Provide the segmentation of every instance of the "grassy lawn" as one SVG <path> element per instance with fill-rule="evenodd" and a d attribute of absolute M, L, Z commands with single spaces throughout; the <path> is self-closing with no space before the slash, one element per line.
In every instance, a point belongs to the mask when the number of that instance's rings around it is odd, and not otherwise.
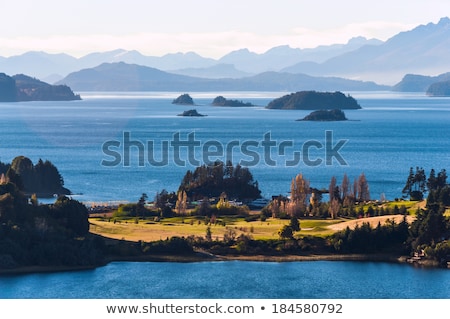
<path fill-rule="evenodd" d="M 182 236 L 186 237 L 191 235 L 205 237 L 207 226 L 202 219 L 194 217 L 175 217 L 173 218 L 166 218 L 156 222 L 150 219 L 146 220 L 139 220 L 137 224 L 134 219 L 122 220 L 115 223 L 111 221 L 95 218 L 90 218 L 90 232 L 117 239 L 122 239 L 134 241 L 151 241 L 163 239 L 174 236 Z M 284 225 L 289 224 L 289 220 L 268 218 L 266 221 L 254 221 L 248 222 L 241 218 L 226 217 L 218 219 L 218 223 L 210 226 L 213 239 L 217 238 L 221 239 L 225 233 L 231 230 L 238 236 L 242 234 L 250 235 L 255 239 L 279 239 L 278 232 Z M 297 235 L 305 235 L 324 236 L 333 233 L 333 230 L 327 228 L 327 226 L 341 222 L 343 220 L 317 220 L 305 219 L 300 221 L 302 230 Z"/>

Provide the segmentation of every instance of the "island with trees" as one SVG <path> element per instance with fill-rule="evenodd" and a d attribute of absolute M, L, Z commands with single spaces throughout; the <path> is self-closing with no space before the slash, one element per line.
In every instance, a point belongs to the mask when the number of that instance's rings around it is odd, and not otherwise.
<path fill-rule="evenodd" d="M 335 110 L 322 110 L 314 111 L 309 114 L 302 119 L 296 120 L 299 121 L 346 121 L 347 119 L 344 112 L 342 110 L 338 109 L 333 109 Z"/>
<path fill-rule="evenodd" d="M 67 85 L 52 85 L 26 75 L 20 74 L 12 76 L 12 77 L 0 72 L 0 102 L 38 101 L 64 101 L 81 100 L 80 96 L 75 94 Z"/>
<path fill-rule="evenodd" d="M 195 109 L 190 109 L 192 110 L 187 110 L 182 113 L 178 114 L 178 116 L 189 117 L 202 117 L 206 116 L 206 115 L 198 113 L 199 112 Z"/>
<path fill-rule="evenodd" d="M 349 95 L 345 95 L 341 92 L 327 92 L 305 91 L 301 91 L 289 94 L 273 100 L 265 108 L 272 109 L 301 110 L 310 110 L 351 109 L 361 109 L 361 107 L 355 99 Z"/>
<path fill-rule="evenodd" d="M 250 107 L 254 106 L 252 103 L 248 102 L 244 102 L 240 100 L 227 99 L 222 96 L 218 96 L 212 101 L 212 105 L 214 106 L 218 106 L 237 107 Z"/>
<path fill-rule="evenodd" d="M 194 105 L 194 102 L 192 98 L 189 94 L 182 94 L 172 101 L 172 104 L 183 105 Z"/>
<path fill-rule="evenodd" d="M 136 202 L 123 204 L 99 213 L 93 213 L 82 203 L 61 194 L 53 204 L 40 204 L 36 197 L 25 194 L 21 175 L 11 173 L 3 174 L 0 183 L 0 273 L 50 271 L 96 267 L 112 261 L 179 261 L 224 260 L 351 260 L 390 261 L 447 268 L 450 261 L 450 220 L 448 212 L 450 201 L 450 186 L 444 169 L 437 173 L 433 169 L 427 177 L 422 168 L 411 169 L 405 183 L 404 196 L 414 196 L 409 199 L 375 200 L 371 197 L 368 179 L 363 172 L 352 180 L 344 173 L 340 183 L 333 175 L 327 188 L 315 188 L 308 177 L 299 173 L 291 179 L 289 196 L 274 196 L 263 209 L 251 210 L 247 204 L 260 196 L 258 185 L 248 168 L 217 161 L 187 171 L 177 191 L 158 190 L 152 202 L 144 192 Z M 22 156 L 20 166 L 31 165 Z M 0 168 L 4 170 L 8 164 L 1 163 Z M 426 196 L 426 200 L 415 200 Z"/>

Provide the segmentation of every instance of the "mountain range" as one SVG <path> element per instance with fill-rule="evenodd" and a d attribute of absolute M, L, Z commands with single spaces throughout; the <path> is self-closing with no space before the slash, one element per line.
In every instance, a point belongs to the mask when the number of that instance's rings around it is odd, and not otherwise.
<path fill-rule="evenodd" d="M 34 51 L 11 57 L 0 57 L 0 71 L 9 74 L 18 74 L 23 73 L 53 83 L 76 71 L 96 67 L 104 63 L 122 62 L 150 67 L 175 74 L 205 78 L 245 78 L 267 72 L 276 72 L 296 74 L 306 74 L 317 77 L 337 77 L 368 81 L 389 85 L 397 84 L 406 74 L 422 74 L 428 76 L 433 76 L 450 71 L 450 18 L 444 17 L 437 23 L 429 23 L 398 34 L 385 41 L 360 37 L 353 38 L 347 44 L 336 44 L 307 49 L 292 48 L 286 45 L 275 47 L 261 54 L 256 53 L 244 48 L 228 53 L 219 59 L 205 58 L 194 52 L 180 53 L 171 53 L 160 57 L 143 55 L 139 51 L 118 49 L 113 51 L 92 53 L 79 58 L 62 53 L 54 54 Z"/>

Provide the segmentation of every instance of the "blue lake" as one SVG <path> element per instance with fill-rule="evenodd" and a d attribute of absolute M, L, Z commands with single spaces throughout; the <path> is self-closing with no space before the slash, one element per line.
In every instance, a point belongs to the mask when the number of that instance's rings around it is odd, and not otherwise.
<path fill-rule="evenodd" d="M 180 93 L 81 93 L 83 101 L 8 103 L 0 103 L 0 161 L 9 162 L 18 155 L 28 156 L 36 163 L 39 158 L 50 160 L 57 166 L 65 181 L 65 186 L 75 193 L 75 198 L 85 202 L 136 201 L 144 191 L 151 198 L 160 190 L 176 191 L 187 169 L 195 168 L 192 162 L 204 160 L 204 145 L 222 147 L 225 154 L 216 153 L 208 159 L 226 160 L 230 155 L 234 163 L 259 159 L 249 167 L 264 197 L 288 193 L 292 177 L 302 172 L 313 187 L 327 188 L 333 174 L 339 182 L 346 173 L 352 180 L 364 171 L 369 183 L 371 198 L 378 199 L 383 195 L 388 199 L 400 198 L 410 167 L 421 166 L 424 170 L 450 168 L 450 98 L 430 98 L 423 95 L 385 92 L 350 92 L 364 109 L 345 112 L 350 122 L 295 122 L 310 112 L 303 111 L 268 110 L 264 108 L 273 98 L 283 96 L 283 92 L 253 93 L 192 93 L 197 111 L 208 116 L 200 118 L 185 118 L 176 115 L 192 107 L 174 105 L 170 102 Z M 115 263 L 90 271 L 0 277 L 0 298 L 450 298 L 450 271 L 441 269 L 419 269 L 405 265 L 358 262 L 310 262 L 270 263 L 246 262 L 211 262 L 207 263 Z M 168 164 L 163 166 L 151 165 L 150 156 L 157 160 L 162 159 L 161 145 L 170 145 L 178 135 L 182 142 L 192 136 L 198 144 L 190 155 L 187 147 L 182 147 L 178 153 L 168 146 Z M 259 105 L 251 108 L 233 108 L 211 107 L 210 102 L 219 94 Z M 332 135 L 331 148 L 346 141 L 338 151 L 342 161 L 334 157 L 327 165 L 326 156 L 327 131 Z M 126 133 L 131 143 L 129 157 L 124 153 L 123 146 Z M 294 157 L 295 151 L 303 157 L 295 166 L 287 165 Z M 268 154 L 262 145 L 267 136 L 273 145 Z M 115 160 L 114 154 L 121 156 L 119 165 L 105 165 Z M 115 153 L 105 152 L 106 142 L 121 146 L 106 149 Z M 307 158 L 301 150 L 312 141 Z M 319 165 L 307 165 L 305 158 Z"/>
<path fill-rule="evenodd" d="M 432 98 L 417 94 L 402 94 L 386 92 L 350 92 L 364 109 L 345 112 L 350 121 L 342 122 L 295 122 L 310 112 L 303 111 L 268 110 L 264 108 L 272 99 L 285 93 L 238 93 L 223 94 L 228 98 L 241 99 L 259 106 L 251 108 L 212 107 L 210 103 L 219 93 L 192 93 L 198 112 L 208 116 L 200 118 L 185 118 L 176 115 L 192 107 L 170 104 L 179 93 L 143 93 L 121 94 L 81 93 L 83 101 L 57 102 L 2 103 L 0 110 L 0 161 L 9 162 L 17 155 L 29 156 L 35 163 L 39 158 L 50 160 L 57 166 L 65 180 L 65 186 L 77 194 L 76 198 L 85 202 L 136 201 L 144 191 L 151 198 L 160 190 L 176 191 L 185 172 L 204 160 L 203 151 L 206 146 L 211 146 L 208 150 L 212 153 L 216 144 L 223 147 L 223 156 L 209 156 L 209 160 L 253 161 L 250 169 L 265 197 L 288 193 L 292 177 L 302 172 L 314 188 L 328 187 L 331 176 L 335 175 L 339 183 L 345 173 L 352 180 L 364 171 L 368 180 L 372 198 L 377 199 L 383 194 L 389 199 L 400 197 L 410 167 L 421 166 L 426 170 L 447 168 L 450 161 L 450 98 Z M 187 147 L 181 147 L 178 155 L 171 146 L 177 133 L 181 142 L 188 141 L 190 135 L 198 145 L 193 148 L 191 165 Z M 346 143 L 336 151 L 345 163 L 332 156 L 330 164 L 326 162 L 326 131 L 331 131 L 332 137 L 329 147 L 336 147 L 342 140 Z M 168 142 L 168 164 L 161 167 L 149 164 L 150 155 L 157 161 L 162 159 L 161 146 Z M 103 166 L 117 159 L 104 151 L 104 144 L 112 141 L 121 146 L 106 148 L 120 155 L 120 164 L 113 166 Z M 124 134 L 129 134 L 129 155 L 124 154 Z M 272 145 L 268 154 L 262 144 L 269 135 Z M 305 158 L 302 151 L 312 140 L 313 144 Z M 288 163 L 296 158 L 295 152 L 302 156 L 296 165 Z M 144 146 L 143 153 L 136 144 Z M 317 165 L 308 166 L 308 160 Z"/>
<path fill-rule="evenodd" d="M 173 263 L 144 262 L 140 263 L 126 262 L 116 262 L 94 270 L 48 274 L 35 274 L 16 276 L 0 277 L 0 298 L 103 299 L 128 299 L 155 298 L 198 299 L 202 298 L 213 299 L 253 298 L 260 299 L 391 299 L 435 299 L 450 298 L 450 271 L 443 269 L 421 269 L 406 265 L 388 263 L 332 261 L 296 262 L 277 263 L 271 262 L 252 262 L 232 261 L 226 262 Z"/>

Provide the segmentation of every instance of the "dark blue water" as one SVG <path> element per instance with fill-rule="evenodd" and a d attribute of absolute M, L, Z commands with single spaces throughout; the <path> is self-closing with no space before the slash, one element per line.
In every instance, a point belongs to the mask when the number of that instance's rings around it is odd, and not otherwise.
<path fill-rule="evenodd" d="M 450 98 L 431 98 L 417 94 L 373 93 L 353 93 L 363 110 L 345 111 L 351 121 L 326 123 L 322 122 L 295 122 L 310 112 L 300 111 L 266 110 L 263 106 L 285 93 L 228 93 L 227 98 L 237 98 L 261 106 L 253 108 L 223 108 L 209 106 L 216 94 L 191 94 L 197 104 L 195 109 L 209 116 L 201 118 L 184 118 L 176 115 L 192 107 L 174 105 L 170 103 L 179 93 L 142 93 L 109 95 L 95 94 L 82 94 L 83 100 L 71 102 L 0 103 L 0 161 L 8 162 L 18 155 L 29 156 L 35 163 L 40 157 L 54 162 L 64 177 L 66 187 L 80 195 L 75 198 L 85 201 L 136 201 L 144 191 L 151 199 L 159 190 L 175 191 L 187 169 L 194 168 L 188 163 L 187 148 L 181 148 L 180 159 L 186 161 L 185 165 L 177 165 L 173 148 L 168 151 L 168 166 L 156 167 L 148 164 L 147 142 L 152 141 L 155 146 L 155 160 L 161 159 L 161 145 L 172 140 L 178 132 L 181 140 L 187 140 L 190 133 L 195 134 L 195 139 L 201 146 L 195 148 L 194 159 L 202 162 L 202 147 L 209 143 L 222 145 L 225 152 L 227 145 L 249 143 L 250 156 L 243 154 L 238 147 L 232 148 L 233 162 L 255 159 L 255 153 L 260 159 L 250 168 L 265 197 L 289 191 L 291 178 L 301 172 L 315 188 L 327 187 L 332 175 L 336 176 L 339 184 L 345 172 L 352 180 L 364 171 L 368 179 L 372 198 L 377 199 L 383 194 L 389 199 L 400 197 L 410 166 L 423 166 L 424 170 L 450 168 Z M 144 166 L 139 166 L 139 149 L 131 146 L 129 166 L 124 166 L 124 153 L 118 166 L 104 167 L 101 162 L 115 159 L 102 151 L 102 145 L 113 139 L 123 144 L 123 132 L 129 132 L 131 141 L 145 144 L 143 156 Z M 286 162 L 294 158 L 294 152 L 300 152 L 309 141 L 324 146 L 326 131 L 332 131 L 331 148 L 341 140 L 348 140 L 338 151 L 346 165 L 332 158 L 331 166 L 326 163 L 325 148 L 312 147 L 308 159 L 323 161 L 317 166 L 307 166 L 303 157 L 296 166 L 286 166 Z M 267 161 L 261 144 L 268 133 L 274 145 Z M 288 143 L 284 155 L 279 152 L 281 143 Z M 225 160 L 225 155 L 208 158 Z M 120 147 L 113 150 L 123 153 Z"/>
<path fill-rule="evenodd" d="M 162 298 L 191 299 L 210 298 L 245 298 L 270 299 L 274 298 L 291 299 L 370 299 L 405 299 L 450 298 L 450 271 L 443 269 L 419 269 L 407 265 L 366 262 L 338 262 L 326 261 L 278 263 L 268 262 L 251 262 L 234 261 L 230 262 L 172 263 L 156 263 L 148 262 L 140 263 L 120 262 L 112 263 L 104 267 L 88 271 L 47 274 L 35 274 L 6 277 L 0 277 L 0 298 L 58 298 L 94 299 Z"/>

